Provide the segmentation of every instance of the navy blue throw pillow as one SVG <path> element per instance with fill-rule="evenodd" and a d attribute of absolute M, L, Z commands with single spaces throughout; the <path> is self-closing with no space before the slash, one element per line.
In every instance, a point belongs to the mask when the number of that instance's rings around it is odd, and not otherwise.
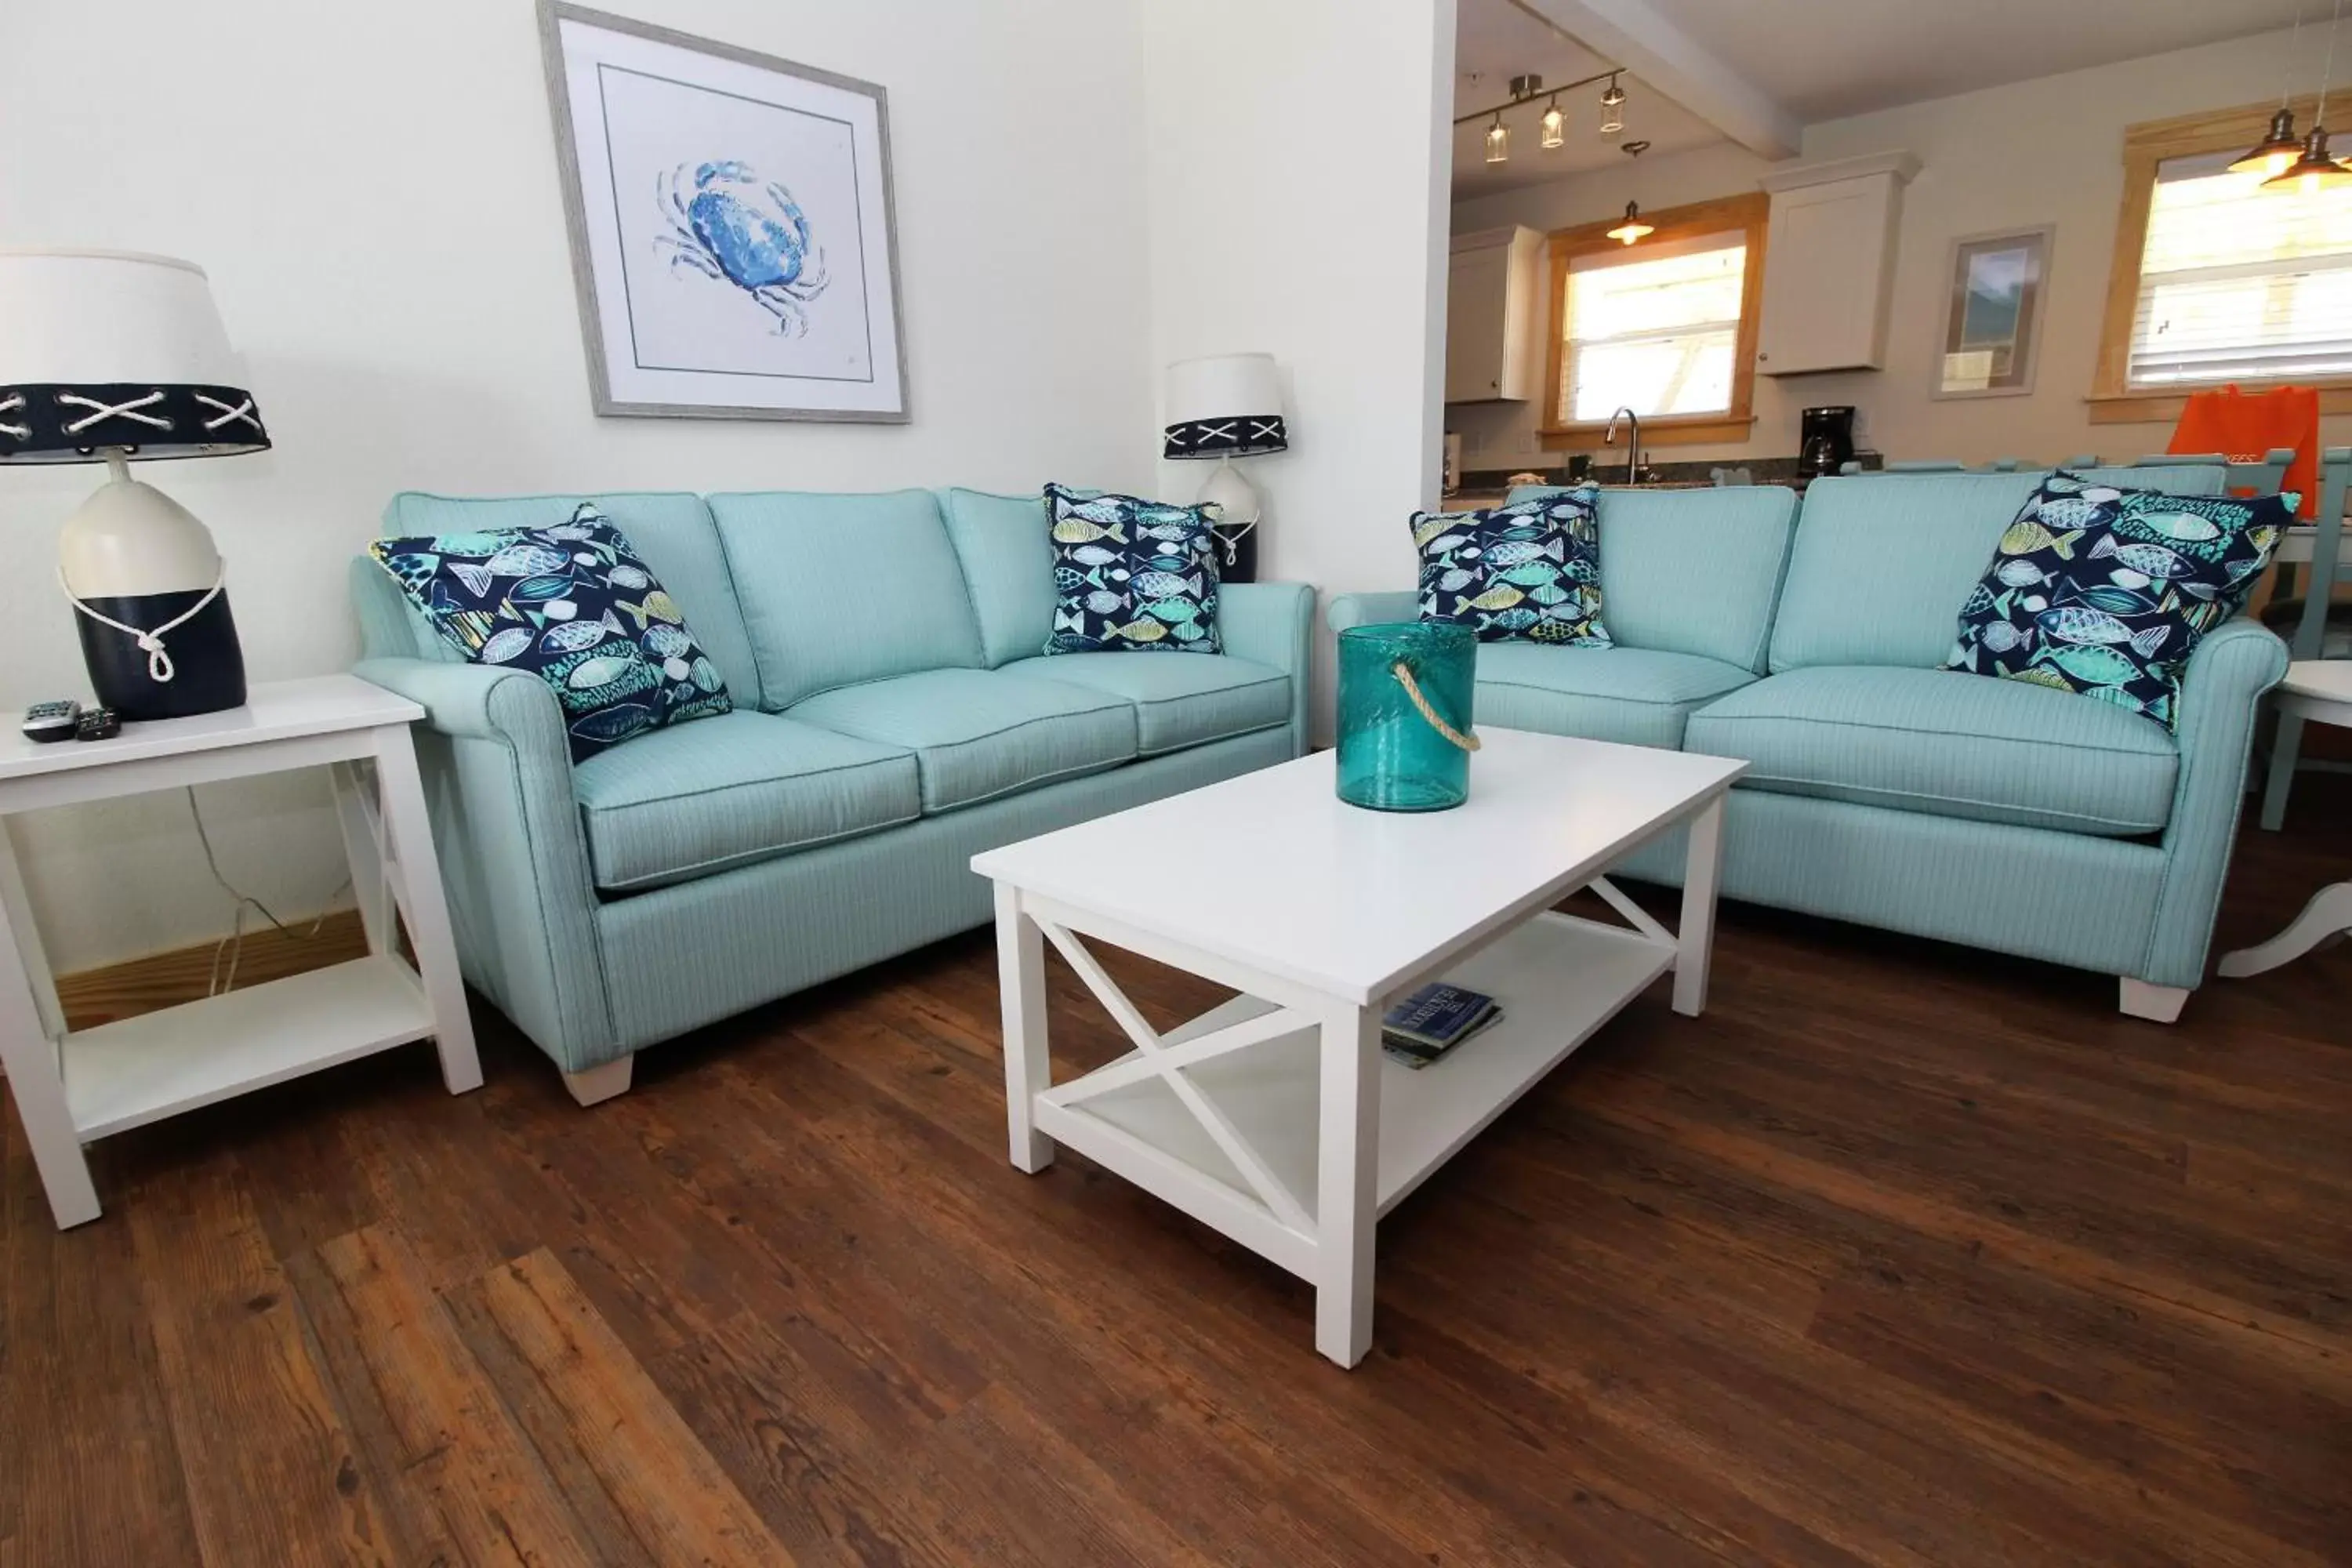
<path fill-rule="evenodd" d="M 2299 498 L 2293 493 L 2258 498 L 2189 497 L 2094 484 L 2062 470 L 2049 476 L 2004 532 L 1986 574 L 1961 607 L 1958 637 L 1944 668 L 2038 684 L 2108 701 L 2173 726 L 2179 680 L 2200 639 L 2241 611 L 2289 522 Z"/>
<path fill-rule="evenodd" d="M 1415 512 L 1410 521 L 1419 557 L 1420 619 L 1467 625 L 1481 641 L 1520 639 L 1595 648 L 1612 646 L 1602 620 L 1596 509 L 1598 487 L 1589 485 L 1489 510 L 1452 513 Z"/>
<path fill-rule="evenodd" d="M 1045 654 L 1119 650 L 1220 652 L 1216 621 L 1219 583 L 1215 534 L 1205 508 L 1153 502 L 1121 495 L 1087 493 L 1050 483 L 1044 489 L 1055 552 L 1057 602 Z"/>
<path fill-rule="evenodd" d="M 555 691 L 563 710 L 574 763 L 647 731 L 732 710 L 721 676 L 686 626 L 682 612 L 621 533 L 587 502 L 565 523 L 550 527 L 377 540 L 369 550 L 442 637 L 474 663 L 503 665 L 535 672 Z"/>

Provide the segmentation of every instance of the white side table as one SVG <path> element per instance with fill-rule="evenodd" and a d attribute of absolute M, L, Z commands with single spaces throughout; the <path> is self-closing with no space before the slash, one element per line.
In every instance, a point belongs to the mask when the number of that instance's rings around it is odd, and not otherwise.
<path fill-rule="evenodd" d="M 2285 931 L 2262 944 L 2223 955 L 2217 966 L 2220 975 L 2235 978 L 2258 974 L 2300 957 L 2331 936 L 2352 930 L 2352 881 L 2321 888 Z M 2281 718 L 2352 727 L 2352 661 L 2312 659 L 2294 661 L 2273 697 Z"/>
<path fill-rule="evenodd" d="M 0 740 L 0 938 L 13 943 L 18 963 L 0 962 L 0 1058 L 56 1221 L 61 1229 L 96 1218 L 101 1211 L 80 1146 L 94 1140 L 404 1043 L 436 1037 L 445 1084 L 455 1094 L 482 1083 L 408 727 L 425 714 L 419 705 L 352 676 L 341 675 L 253 686 L 246 707 L 202 716 L 125 726 L 114 740 L 37 744 L 14 734 Z M 8 814 L 327 764 L 369 948 L 369 956 L 83 1031 L 68 1033 L 4 820 Z M 415 971 L 394 951 L 393 914 L 395 905 L 418 961 Z M 373 760 L 377 799 L 370 800 L 359 763 Z"/>

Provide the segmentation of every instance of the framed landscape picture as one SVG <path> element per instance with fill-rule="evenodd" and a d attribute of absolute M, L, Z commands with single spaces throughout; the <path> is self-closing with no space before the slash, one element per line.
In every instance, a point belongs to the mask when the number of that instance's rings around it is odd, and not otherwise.
<path fill-rule="evenodd" d="M 1960 238 L 1954 243 L 1949 292 L 1932 395 L 1939 399 L 2029 395 L 2032 388 L 2040 313 L 2054 230 L 2045 226 L 2032 229 Z"/>
<path fill-rule="evenodd" d="M 866 82 L 553 0 L 540 0 L 540 21 L 593 406 L 600 415 L 900 422 L 908 418 L 884 89 Z"/>

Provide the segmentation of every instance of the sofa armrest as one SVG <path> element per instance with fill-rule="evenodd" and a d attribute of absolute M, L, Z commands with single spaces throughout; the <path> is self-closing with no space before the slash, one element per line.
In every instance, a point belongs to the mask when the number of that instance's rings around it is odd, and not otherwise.
<path fill-rule="evenodd" d="M 1418 620 L 1419 616 L 1419 597 L 1415 591 L 1341 594 L 1333 598 L 1326 613 L 1326 623 L 1331 631 L 1338 632 L 1361 626 Z"/>
<path fill-rule="evenodd" d="M 1291 677 L 1291 754 L 1303 754 L 1307 742 L 1307 721 L 1315 592 L 1311 585 L 1293 583 L 1235 583 L 1219 586 L 1218 633 L 1224 653 L 1282 669 Z"/>
<path fill-rule="evenodd" d="M 555 693 L 526 670 L 403 658 L 362 659 L 352 672 L 424 706 L 428 716 L 414 736 L 433 833 L 465 974 L 567 1071 L 583 1071 L 619 1054 L 603 978 L 592 874 L 572 784 L 569 746 Z"/>
<path fill-rule="evenodd" d="M 2284 643 L 2252 618 L 2240 618 L 2214 630 L 2197 646 L 2183 678 L 2176 725 L 2180 763 L 2169 820 L 2162 840 L 2168 861 L 2148 952 L 2139 977 L 2156 984 L 2191 988 L 2200 984 L 2242 803 L 2247 764 L 2262 697 L 2284 676 L 2289 658 Z"/>

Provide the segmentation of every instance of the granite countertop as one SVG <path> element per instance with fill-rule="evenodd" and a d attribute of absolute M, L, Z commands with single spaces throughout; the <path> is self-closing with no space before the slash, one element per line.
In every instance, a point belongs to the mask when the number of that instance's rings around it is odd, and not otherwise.
<path fill-rule="evenodd" d="M 1646 478 L 1639 488 L 1651 489 L 1713 488 L 1715 469 L 1747 469 L 1749 483 L 1783 485 L 1801 489 L 1813 476 L 1802 470 L 1796 457 L 1645 462 Z M 1567 484 L 1563 465 L 1502 469 L 1466 470 L 1460 488 L 1443 498 L 1448 507 L 1498 505 L 1510 487 L 1510 475 L 1519 472 L 1544 472 L 1549 482 Z M 1605 488 L 1623 488 L 1623 463 L 1596 460 L 1592 477 Z M 1858 451 L 1856 458 L 1865 469 L 1876 469 L 1884 464 L 1881 453 Z"/>

